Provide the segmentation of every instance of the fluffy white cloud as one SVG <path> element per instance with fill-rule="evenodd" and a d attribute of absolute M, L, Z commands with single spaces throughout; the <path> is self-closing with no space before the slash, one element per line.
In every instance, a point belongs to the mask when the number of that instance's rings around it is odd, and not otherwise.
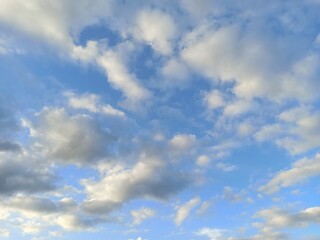
<path fill-rule="evenodd" d="M 179 226 L 180 225 L 184 222 L 189 215 L 192 209 L 199 205 L 201 201 L 199 197 L 195 197 L 190 200 L 182 205 L 178 207 L 177 208 L 176 216 L 175 216 L 174 220 L 175 224 Z"/>
<path fill-rule="evenodd" d="M 290 169 L 281 171 L 276 174 L 268 183 L 262 186 L 259 190 L 267 194 L 272 194 L 279 191 L 282 188 L 289 187 L 302 182 L 314 176 L 320 175 L 320 154 L 316 154 L 313 158 L 304 158 L 294 163 L 293 164 Z"/>
<path fill-rule="evenodd" d="M 87 63 L 91 63 L 95 61 L 97 57 L 101 54 L 101 50 L 100 50 L 97 42 L 95 41 L 88 41 L 86 46 L 85 47 L 81 46 L 73 46 L 72 52 L 71 55 L 74 59 L 80 60 L 82 62 Z"/>
<path fill-rule="evenodd" d="M 176 30 L 175 22 L 170 15 L 162 11 L 154 9 L 145 9 L 139 12 L 136 20 L 136 24 L 137 28 L 135 32 L 136 37 L 141 39 L 151 45 L 154 49 L 162 54 L 170 54 L 172 51 L 172 41 L 176 36 L 177 31 Z"/>
<path fill-rule="evenodd" d="M 316 93 L 313 87 L 316 80 L 316 73 L 318 69 L 316 66 L 317 58 L 312 55 L 310 57 L 306 52 L 306 56 L 301 58 L 292 54 L 291 48 L 295 46 L 285 45 L 287 39 L 283 40 L 279 39 L 271 32 L 268 26 L 259 26 L 266 29 L 266 34 L 258 34 L 257 26 L 250 26 L 250 32 L 246 32 L 240 31 L 241 27 L 237 23 L 220 27 L 213 26 L 203 27 L 199 29 L 194 29 L 185 39 L 186 46 L 181 53 L 182 58 L 188 63 L 190 67 L 201 74 L 211 78 L 215 82 L 227 82 L 234 83 L 232 91 L 238 98 L 251 99 L 254 97 L 267 98 L 275 101 L 294 98 L 305 101 L 316 97 Z M 276 45 L 274 39 L 278 40 Z M 296 88 L 297 84 L 301 87 Z M 287 60 L 290 55 L 290 61 Z"/>

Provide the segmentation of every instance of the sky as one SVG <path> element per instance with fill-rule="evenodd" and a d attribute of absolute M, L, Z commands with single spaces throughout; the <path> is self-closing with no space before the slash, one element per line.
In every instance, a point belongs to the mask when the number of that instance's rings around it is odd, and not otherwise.
<path fill-rule="evenodd" d="M 214 0 L 0 0 L 0 239 L 43 240 L 57 239 L 66 240 L 277 240 L 319 240 L 320 208 L 320 78 L 320 0 L 244 0 L 240 1 Z"/>

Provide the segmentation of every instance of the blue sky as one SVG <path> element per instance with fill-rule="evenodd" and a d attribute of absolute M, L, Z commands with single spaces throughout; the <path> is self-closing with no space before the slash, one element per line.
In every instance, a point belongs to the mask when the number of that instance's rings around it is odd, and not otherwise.
<path fill-rule="evenodd" d="M 320 113 L 319 109 L 320 69 L 320 2 L 316 0 L 268 1 L 179 0 L 175 1 L 57 0 L 0 0 L 0 239 L 63 239 L 158 240 L 162 239 L 185 240 L 291 240 L 319 240 L 320 208 L 319 204 L 320 190 Z"/>

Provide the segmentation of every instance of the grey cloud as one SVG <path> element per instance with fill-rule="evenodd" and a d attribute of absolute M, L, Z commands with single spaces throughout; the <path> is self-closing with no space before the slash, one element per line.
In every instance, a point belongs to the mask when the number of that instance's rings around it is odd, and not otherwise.
<path fill-rule="evenodd" d="M 19 143 L 13 141 L 12 139 L 19 129 L 20 127 L 17 120 L 15 116 L 15 112 L 7 106 L 4 106 L 6 102 L 6 104 L 11 105 L 5 99 L 4 97 L 0 96 L 0 101 L 2 101 L 2 103 L 0 103 L 0 152 L 12 151 L 12 152 L 21 150 L 20 149 L 20 147 Z"/>
<path fill-rule="evenodd" d="M 36 119 L 33 122 L 24 124 L 30 129 L 31 135 L 35 141 L 42 149 L 47 157 L 53 161 L 59 161 L 63 163 L 87 164 L 108 156 L 109 145 L 115 138 L 97 121 L 86 115 L 76 115 L 70 116 L 64 109 L 46 108 L 36 115 Z"/>
<path fill-rule="evenodd" d="M 41 198 L 30 196 L 17 196 L 8 201 L 7 204 L 10 209 L 17 210 L 21 210 L 42 214 L 54 213 L 58 211 L 60 207 L 51 200 L 47 198 Z"/>
<path fill-rule="evenodd" d="M 18 143 L 4 140 L 0 140 L 0 152 L 11 151 L 12 151 L 12 152 L 21 150 L 21 148 L 19 144 Z"/>
<path fill-rule="evenodd" d="M 7 108 L 8 107 L 3 106 L 4 101 L 5 102 L 4 98 L 0 96 L 0 101 L 3 101 L 0 106 L 0 122 L 1 136 L 6 135 L 11 135 L 11 134 L 19 129 L 19 125 L 16 119 L 15 118 L 14 111 Z"/>
<path fill-rule="evenodd" d="M 254 200 L 249 197 L 248 198 L 248 194 L 246 190 L 242 190 L 238 192 L 236 192 L 233 188 L 229 186 L 225 186 L 224 189 L 222 198 L 224 199 L 231 202 L 232 203 L 252 203 L 253 201 Z"/>
<path fill-rule="evenodd" d="M 71 198 L 63 198 L 58 201 L 55 201 L 47 197 L 36 196 L 32 195 L 24 194 L 19 194 L 12 197 L 5 199 L 2 203 L 6 208 L 12 211 L 16 211 L 22 213 L 27 213 L 26 216 L 31 214 L 35 215 L 40 216 L 44 214 L 49 215 L 59 214 L 73 212 L 77 210 L 78 204 Z"/>
<path fill-rule="evenodd" d="M 91 214 L 102 214 L 109 213 L 122 207 L 123 203 L 124 202 L 115 202 L 108 200 L 87 200 L 82 203 L 82 206 L 81 206 L 84 211 Z"/>
<path fill-rule="evenodd" d="M 66 230 L 70 231 L 74 231 L 93 230 L 99 224 L 101 224 L 110 221 L 110 219 L 106 217 L 89 217 L 85 215 L 77 214 L 63 214 L 59 216 L 54 220 L 56 224 Z"/>
<path fill-rule="evenodd" d="M 54 174 L 47 170 L 46 169 L 38 168 L 36 164 L 32 163 L 32 161 L 26 161 L 26 159 L 23 161 L 18 161 L 11 158 L 4 158 L 3 155 L 1 160 L 0 158 L 0 195 L 9 195 L 14 194 L 20 192 L 28 193 L 32 193 L 48 191 L 55 189 L 55 183 L 57 179 Z"/>

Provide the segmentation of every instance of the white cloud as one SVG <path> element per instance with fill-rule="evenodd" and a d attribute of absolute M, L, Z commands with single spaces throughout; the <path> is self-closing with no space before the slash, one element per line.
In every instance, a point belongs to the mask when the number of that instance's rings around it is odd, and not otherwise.
<path fill-rule="evenodd" d="M 208 0 L 199 0 L 196 2 L 192 0 L 180 0 L 179 3 L 180 1 L 181 8 L 185 10 L 191 17 L 192 15 L 192 20 L 197 19 L 201 19 L 205 16 L 212 11 L 216 11 L 217 10 L 217 6 L 212 1 Z"/>
<path fill-rule="evenodd" d="M 190 200 L 182 205 L 178 207 L 177 208 L 177 212 L 174 220 L 175 224 L 179 226 L 180 225 L 184 222 L 189 215 L 192 209 L 199 205 L 201 201 L 199 197 L 195 197 Z"/>
<path fill-rule="evenodd" d="M 192 134 L 176 134 L 170 141 L 170 145 L 172 148 L 174 152 L 180 153 L 184 153 L 194 147 L 197 141 L 196 136 Z"/>
<path fill-rule="evenodd" d="M 161 73 L 160 78 L 157 83 L 157 85 L 167 87 L 169 87 L 174 88 L 172 87 L 183 88 L 189 82 L 190 76 L 190 72 L 188 68 L 186 67 L 184 63 L 179 60 L 175 59 L 170 59 L 169 61 L 165 63 L 165 65 L 161 68 L 160 73 Z"/>
<path fill-rule="evenodd" d="M 98 44 L 96 41 L 88 41 L 86 46 L 85 47 L 81 46 L 74 46 L 71 54 L 73 58 L 81 61 L 85 63 L 93 63 L 95 60 L 100 54 L 100 52 Z"/>
<path fill-rule="evenodd" d="M 221 170 L 225 172 L 231 172 L 237 169 L 238 168 L 234 165 L 227 163 L 220 162 L 216 164 L 216 167 Z"/>
<path fill-rule="evenodd" d="M 202 202 L 198 210 L 197 209 L 197 214 L 203 215 L 207 213 L 210 208 L 212 207 L 213 203 L 213 202 L 209 200 L 210 201 L 206 201 Z"/>
<path fill-rule="evenodd" d="M 201 155 L 197 158 L 196 163 L 198 166 L 207 166 L 210 162 L 211 159 L 207 156 L 205 155 Z"/>
<path fill-rule="evenodd" d="M 125 57 L 133 46 L 128 43 L 126 44 L 122 44 L 116 48 L 121 50 L 113 51 L 111 50 L 107 51 L 97 60 L 99 65 L 104 69 L 108 77 L 108 80 L 113 87 L 122 91 L 128 99 L 128 105 L 130 101 L 137 102 L 141 101 L 146 100 L 150 97 L 150 92 L 145 88 L 139 82 L 133 74 L 129 72 L 126 65 L 126 61 Z"/>
<path fill-rule="evenodd" d="M 310 115 L 310 111 L 309 107 L 305 106 L 298 106 L 300 107 L 296 107 L 288 109 L 284 111 L 279 114 L 279 120 L 289 123 L 293 123 L 298 121 L 302 118 L 308 117 Z"/>
<path fill-rule="evenodd" d="M 141 39 L 152 46 L 155 50 L 161 53 L 166 55 L 172 53 L 172 41 L 176 36 L 176 32 L 177 34 L 175 23 L 170 15 L 162 11 L 154 9 L 145 9 L 138 13 L 136 21 L 136 28 L 135 33 L 136 38 Z"/>
<path fill-rule="evenodd" d="M 204 236 L 211 240 L 222 240 L 225 238 L 223 237 L 226 231 L 227 230 L 215 228 L 206 228 L 208 227 L 200 229 L 194 234 L 201 236 Z"/>
<path fill-rule="evenodd" d="M 233 102 L 231 102 L 225 105 L 225 107 L 223 111 L 223 114 L 226 116 L 237 116 L 248 112 L 249 111 L 254 109 L 254 106 L 252 102 L 246 100 L 238 99 L 237 99 Z"/>
<path fill-rule="evenodd" d="M 67 33 L 68 30 L 63 18 L 58 18 L 58 12 L 62 13 L 58 2 L 46 4 L 41 4 L 40 1 L 34 0 L 27 3 L 23 1 L 2 1 L 2 7 L 0 11 L 0 19 L 14 29 L 16 29 L 32 36 L 40 38 L 44 38 L 61 46 L 71 44 L 72 41 Z M 14 14 L 18 12 L 20 14 Z M 11 17 L 15 15 L 17 17 Z M 51 8 L 51 11 L 48 10 Z M 35 24 L 37 25 L 35 28 Z"/>
<path fill-rule="evenodd" d="M 229 155 L 232 150 L 238 146 L 240 144 L 235 141 L 231 140 L 227 140 L 225 141 L 220 143 L 216 145 L 209 148 L 210 154 L 211 152 L 212 159 L 216 159 L 223 158 Z"/>
<path fill-rule="evenodd" d="M 263 126 L 259 131 L 254 134 L 256 140 L 261 141 L 265 141 L 270 140 L 274 141 L 277 145 L 285 149 L 290 153 L 294 155 L 303 153 L 307 151 L 315 148 L 320 146 L 320 141 L 318 137 L 320 130 L 320 113 L 317 111 L 313 111 L 310 107 L 306 106 L 301 106 L 284 110 L 277 117 L 277 122 Z"/>
<path fill-rule="evenodd" d="M 264 141 L 269 139 L 273 139 L 280 135 L 283 129 L 281 125 L 279 124 L 270 124 L 272 125 L 267 125 L 262 127 L 254 136 L 256 140 L 260 141 Z"/>
<path fill-rule="evenodd" d="M 279 191 L 282 188 L 289 187 L 307 180 L 312 177 L 320 175 L 320 154 L 316 154 L 313 158 L 304 158 L 300 160 L 293 163 L 290 169 L 281 171 L 276 174 L 268 183 L 259 188 L 259 190 L 267 194 L 272 194 Z"/>
<path fill-rule="evenodd" d="M 157 214 L 156 213 L 153 209 L 147 208 L 139 208 L 141 209 L 133 210 L 130 212 L 133 218 L 133 224 L 135 225 L 139 225 L 144 221 L 149 218 L 153 217 Z"/>
<path fill-rule="evenodd" d="M 276 140 L 276 142 L 279 146 L 283 147 L 293 154 L 299 154 L 320 146 L 320 141 L 319 137 L 320 129 L 320 112 L 315 112 L 317 113 L 312 113 L 308 116 L 299 118 L 288 131 L 288 136 Z"/>
<path fill-rule="evenodd" d="M 244 137 L 251 136 L 255 129 L 255 128 L 254 124 L 250 121 L 244 121 L 240 123 L 239 122 L 237 129 L 237 133 L 240 137 Z"/>
<path fill-rule="evenodd" d="M 213 90 L 210 92 L 205 93 L 204 97 L 204 101 L 209 109 L 214 109 L 222 107 L 226 104 L 225 100 L 225 96 L 219 91 L 217 90 Z"/>
<path fill-rule="evenodd" d="M 26 222 L 24 223 L 20 226 L 23 233 L 26 234 L 38 234 L 42 229 L 42 225 L 38 223 L 34 222 L 33 222 L 29 221 L 31 222 Z"/>
<path fill-rule="evenodd" d="M 62 214 L 64 215 L 60 215 L 56 220 L 57 225 L 61 226 L 63 229 L 71 231 L 77 231 L 90 228 L 94 225 L 89 221 L 87 221 L 82 219 L 78 216 L 71 214 Z"/>
<path fill-rule="evenodd" d="M 263 223 L 259 223 L 256 225 L 266 229 L 270 228 L 273 229 L 283 228 L 298 227 L 304 227 L 310 224 L 315 223 L 320 223 L 320 207 L 310 207 L 312 208 L 307 208 L 297 213 L 293 213 L 279 208 L 274 208 L 266 209 L 259 211 L 255 216 L 261 218 L 265 221 Z"/>
<path fill-rule="evenodd" d="M 84 109 L 94 113 L 99 113 L 112 116 L 125 117 L 125 116 L 124 112 L 114 108 L 110 105 L 101 103 L 101 101 L 100 96 L 93 94 L 85 94 L 77 95 L 73 92 L 66 92 L 65 95 L 67 96 L 68 100 L 68 105 L 73 108 L 78 109 Z"/>
<path fill-rule="evenodd" d="M 272 33 L 266 23 L 259 25 L 260 30 L 257 30 L 257 26 L 249 26 L 249 31 L 240 31 L 241 27 L 239 24 L 231 24 L 218 27 L 214 25 L 203 30 L 198 33 L 199 29 L 195 29 L 185 37 L 185 47 L 181 53 L 182 59 L 184 59 L 189 66 L 197 72 L 208 77 L 214 82 L 220 82 L 235 83 L 231 90 L 237 97 L 250 100 L 255 97 L 262 98 L 266 98 L 275 101 L 280 101 L 284 99 L 297 99 L 303 101 L 307 101 L 316 98 L 316 91 L 311 88 L 315 85 L 317 68 L 315 63 L 319 60 L 314 56 L 307 53 L 302 57 L 296 49 L 294 45 L 286 45 L 288 38 L 281 41 Z M 195 33 L 192 41 L 186 39 Z M 260 31 L 262 27 L 265 32 Z M 275 44 L 275 39 L 279 40 Z M 296 50 L 292 52 L 292 48 Z M 200 29 L 205 27 L 201 26 Z"/>
<path fill-rule="evenodd" d="M 74 40 L 85 27 L 99 22 L 100 18 L 108 16 L 112 8 L 112 1 L 105 1 L 99 0 L 93 6 L 89 0 L 80 0 L 76 2 L 67 2 L 59 0 L 53 2 L 47 1 L 31 0 L 27 2 L 19 0 L 18 1 L 2 0 L 1 3 L 2 7 L 0 10 L 0 18 L 3 25 L 12 30 L 6 32 L 14 32 L 16 37 L 27 39 L 29 43 L 31 39 L 56 47 L 64 54 L 70 54 L 81 55 L 80 59 L 87 60 L 90 58 L 90 54 L 84 52 L 78 47 L 73 44 Z M 23 41 L 18 42 L 23 45 Z"/>
<path fill-rule="evenodd" d="M 8 229 L 2 228 L 0 230 L 0 236 L 6 238 L 8 238 L 10 235 L 10 231 Z"/>
<path fill-rule="evenodd" d="M 85 109 L 92 112 L 96 112 L 98 111 L 97 106 L 98 100 L 99 102 L 99 98 L 97 95 L 93 94 L 83 94 L 79 96 L 72 92 L 66 92 L 65 94 L 68 98 L 68 103 L 70 107 L 77 109 Z"/>

